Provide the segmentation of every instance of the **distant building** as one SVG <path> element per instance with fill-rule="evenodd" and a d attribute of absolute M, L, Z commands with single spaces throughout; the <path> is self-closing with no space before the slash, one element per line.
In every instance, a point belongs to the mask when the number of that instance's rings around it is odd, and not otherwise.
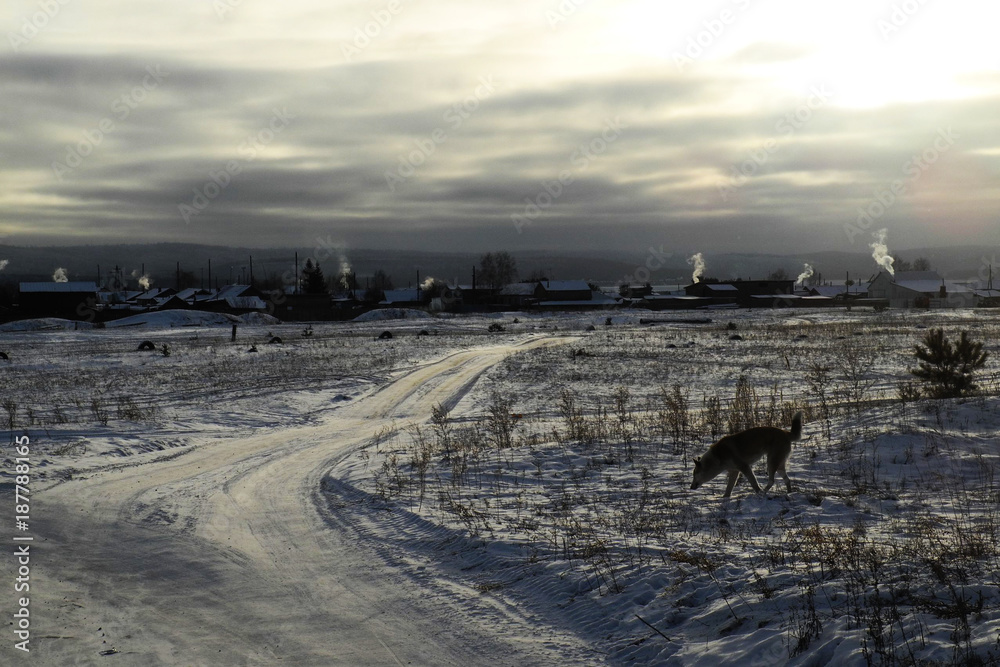
<path fill-rule="evenodd" d="M 727 304 L 734 304 L 738 301 L 739 291 L 733 284 L 729 283 L 702 282 L 700 281 L 684 287 L 684 294 L 689 297 L 699 297 L 705 299 L 710 299 L 709 303 L 718 305 Z"/>
<path fill-rule="evenodd" d="M 542 290 L 537 293 L 540 301 L 588 301 L 594 299 L 594 292 L 588 283 L 583 280 L 568 280 L 552 281 L 547 280 L 538 282 Z"/>
<path fill-rule="evenodd" d="M 412 307 L 416 308 L 422 306 L 422 291 L 418 288 L 406 288 L 404 289 L 388 289 L 383 291 L 384 296 L 383 300 L 379 303 L 380 306 L 403 307 Z"/>
<path fill-rule="evenodd" d="M 966 286 L 947 281 L 934 271 L 920 271 L 898 272 L 894 275 L 882 271 L 871 282 L 868 292 L 869 297 L 888 300 L 890 308 L 955 308 L 974 307 L 978 301 L 975 292 Z"/>
<path fill-rule="evenodd" d="M 771 307 L 788 305 L 787 301 L 794 300 L 794 280 L 733 280 L 722 282 L 698 282 L 684 287 L 685 294 L 690 297 L 709 298 L 715 305 L 737 304 L 741 307 Z"/>
<path fill-rule="evenodd" d="M 653 287 L 648 283 L 641 285 L 624 284 L 620 286 L 618 292 L 623 298 L 632 299 L 641 299 L 653 294 Z"/>
<path fill-rule="evenodd" d="M 20 282 L 19 287 L 19 308 L 28 317 L 59 317 L 67 319 L 84 319 L 93 313 L 98 301 L 98 289 L 96 283 L 92 282 L 74 281 L 70 282 Z"/>
<path fill-rule="evenodd" d="M 520 283 L 514 283 L 503 286 L 496 295 L 495 300 L 500 305 L 511 308 L 524 308 L 535 304 L 541 298 L 542 292 L 538 282 L 524 282 Z"/>

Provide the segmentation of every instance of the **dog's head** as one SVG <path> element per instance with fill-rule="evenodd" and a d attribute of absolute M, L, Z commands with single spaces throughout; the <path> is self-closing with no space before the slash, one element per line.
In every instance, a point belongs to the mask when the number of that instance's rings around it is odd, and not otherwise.
<path fill-rule="evenodd" d="M 695 490 L 706 481 L 703 477 L 703 469 L 701 457 L 696 457 L 694 460 L 693 480 L 690 489 Z"/>

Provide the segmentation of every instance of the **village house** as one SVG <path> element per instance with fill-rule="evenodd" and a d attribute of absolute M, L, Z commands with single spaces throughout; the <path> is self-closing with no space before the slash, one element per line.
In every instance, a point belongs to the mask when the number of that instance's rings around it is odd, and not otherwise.
<path fill-rule="evenodd" d="M 77 319 L 85 316 L 85 313 L 92 313 L 98 302 L 98 289 L 96 283 L 79 281 L 59 282 L 20 282 L 19 287 L 19 309 L 28 316 L 45 317 L 60 317 L 70 319 Z"/>
<path fill-rule="evenodd" d="M 974 307 L 978 300 L 974 291 L 966 286 L 946 281 L 936 271 L 916 271 L 898 272 L 894 275 L 882 270 L 871 282 L 868 292 L 870 298 L 887 300 L 890 308 L 955 308 Z"/>

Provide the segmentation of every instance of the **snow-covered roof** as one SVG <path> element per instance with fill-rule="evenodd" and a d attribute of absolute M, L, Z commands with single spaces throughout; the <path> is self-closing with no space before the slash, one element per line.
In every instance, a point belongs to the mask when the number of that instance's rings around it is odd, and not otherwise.
<path fill-rule="evenodd" d="M 813 291 L 819 296 L 834 297 L 845 293 L 848 288 L 843 285 L 815 285 L 808 288 Z"/>
<path fill-rule="evenodd" d="M 246 291 L 250 289 L 250 285 L 245 285 L 235 284 L 233 285 L 227 285 L 218 290 L 214 298 L 224 300 L 233 297 L 239 297 Z"/>
<path fill-rule="evenodd" d="M 946 289 L 946 293 L 968 293 L 972 291 L 967 287 L 955 283 L 939 280 L 929 279 L 895 281 L 896 285 L 905 289 L 927 294 L 931 293 L 938 294 L 943 283 Z"/>
<path fill-rule="evenodd" d="M 716 283 L 705 283 L 705 287 L 713 291 L 731 291 L 735 292 L 739 289 L 734 285 L 730 284 Z"/>
<path fill-rule="evenodd" d="M 187 288 L 178 292 L 177 296 L 183 300 L 190 301 L 196 297 L 198 301 L 208 300 L 208 299 L 213 298 L 214 293 L 211 291 L 198 288 Z"/>
<path fill-rule="evenodd" d="M 550 281 L 540 281 L 545 290 L 549 292 L 566 291 L 588 291 L 591 289 L 588 283 L 583 280 L 554 280 Z"/>
<path fill-rule="evenodd" d="M 136 300 L 157 299 L 166 296 L 162 293 L 169 291 L 173 292 L 172 288 L 160 287 L 158 288 L 152 288 L 139 294 L 135 298 Z"/>
<path fill-rule="evenodd" d="M 66 293 L 89 292 L 97 292 L 97 285 L 93 282 L 80 281 L 58 282 L 49 281 L 47 282 L 21 282 L 19 288 L 21 293 Z"/>
<path fill-rule="evenodd" d="M 400 302 L 414 302 L 419 300 L 419 288 L 406 288 L 402 289 L 398 289 L 384 290 L 384 300 L 380 303 L 390 304 Z"/>
<path fill-rule="evenodd" d="M 504 286 L 500 291 L 500 295 L 507 296 L 532 296 L 537 288 L 537 283 L 513 283 Z"/>
<path fill-rule="evenodd" d="M 237 309 L 266 310 L 267 305 L 260 297 L 254 296 L 231 296 L 224 299 L 226 303 L 230 308 Z"/>

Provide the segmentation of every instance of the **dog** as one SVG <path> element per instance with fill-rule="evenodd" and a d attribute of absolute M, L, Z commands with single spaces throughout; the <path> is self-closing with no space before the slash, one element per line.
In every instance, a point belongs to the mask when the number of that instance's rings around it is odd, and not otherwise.
<path fill-rule="evenodd" d="M 786 463 L 791 451 L 791 442 L 801 440 L 802 424 L 802 413 L 798 412 L 793 416 L 791 432 L 774 427 L 756 427 L 724 437 L 711 446 L 703 456 L 694 459 L 692 491 L 725 471 L 729 472 L 728 483 L 723 498 L 729 498 L 741 475 L 747 478 L 757 493 L 767 492 L 774 485 L 776 473 L 781 473 L 789 493 L 793 489 L 786 471 Z M 768 484 L 762 490 L 752 470 L 752 464 L 767 455 Z"/>

